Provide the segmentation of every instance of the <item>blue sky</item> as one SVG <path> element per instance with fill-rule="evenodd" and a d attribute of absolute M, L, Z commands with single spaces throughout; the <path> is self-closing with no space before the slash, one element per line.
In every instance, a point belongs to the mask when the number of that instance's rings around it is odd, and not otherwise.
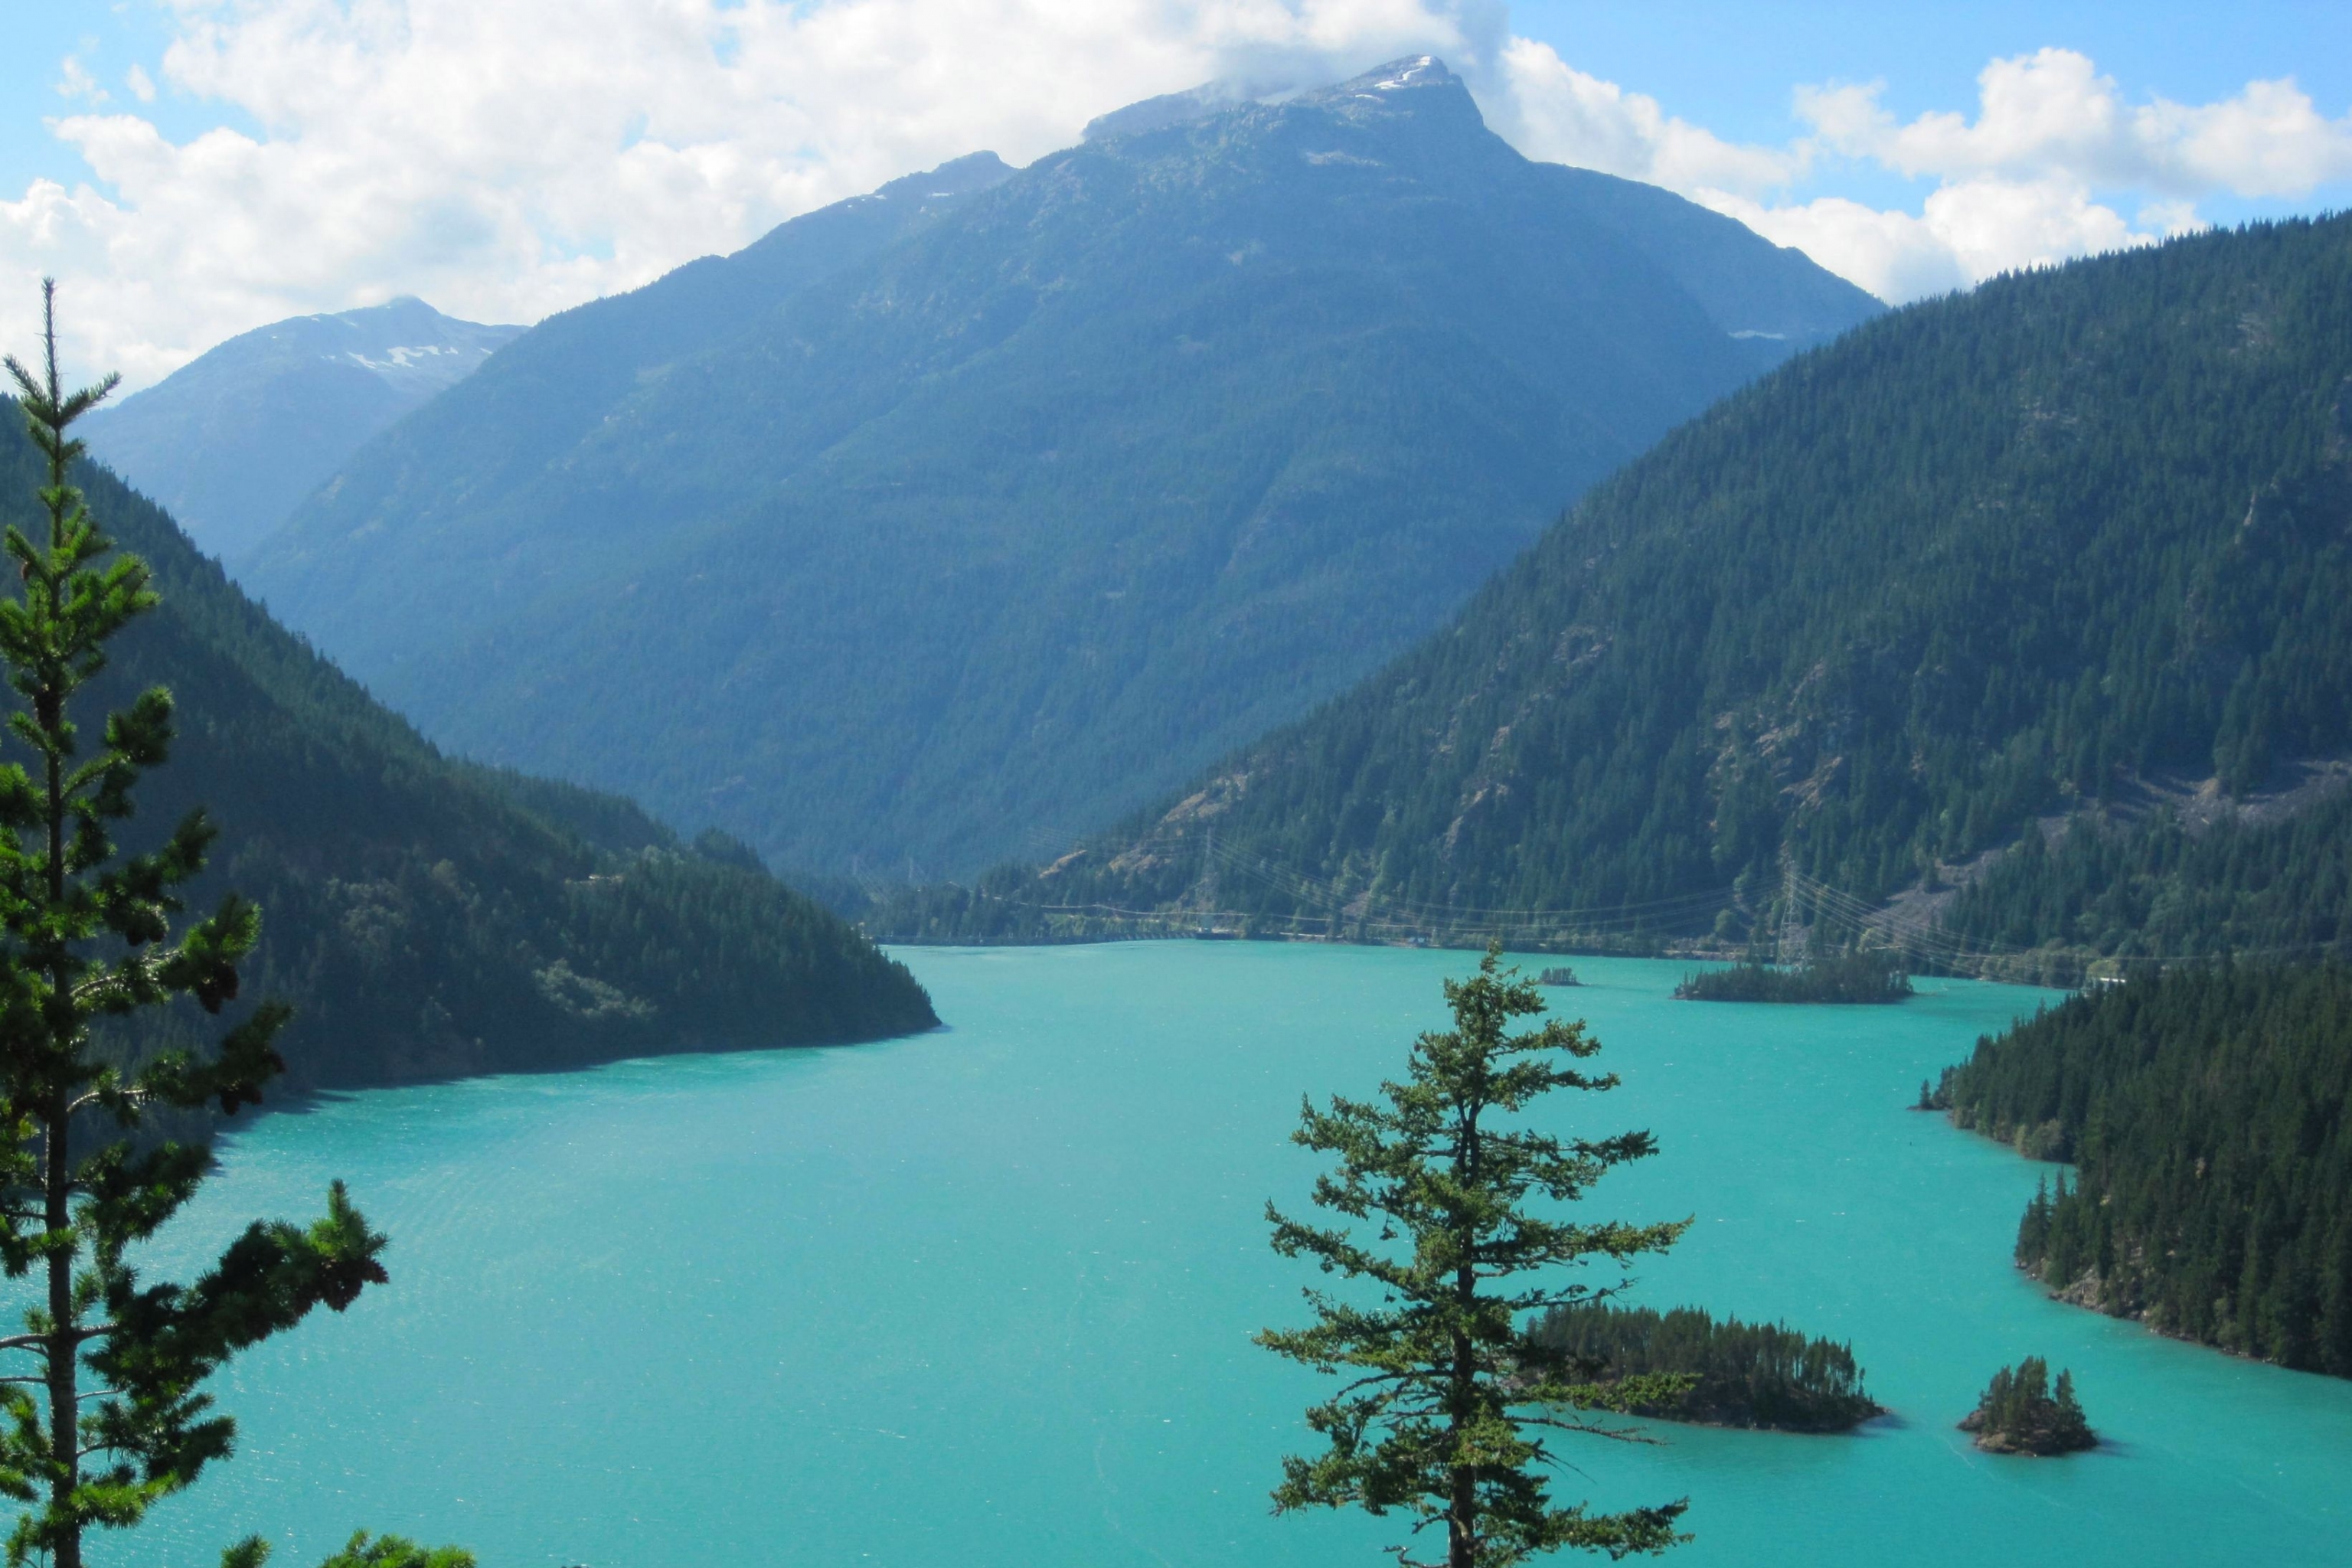
<path fill-rule="evenodd" d="M 2339 117 L 2352 110 L 2352 4 L 2296 0 L 2250 0 L 2245 5 L 2145 0 L 2138 4 L 1992 3 L 1959 5 L 1821 4 L 1588 4 L 1574 0 L 1519 0 L 1509 7 L 1514 30 L 1546 40 L 1583 69 L 1657 97 L 1664 107 L 1731 140 L 1771 142 L 1792 133 L 1791 87 L 1801 82 L 1885 80 L 1888 104 L 1901 118 L 1968 106 L 1985 62 L 2053 46 L 2085 53 L 2136 97 L 2156 94 L 2182 103 L 2224 98 L 2252 79 L 2293 76 L 2325 112 Z M 2206 215 L 2216 222 L 2352 205 L 2352 183 L 2294 201 L 2214 202 Z M 1846 172 L 1838 187 L 1873 203 L 1899 201 L 1924 184 L 1862 166 Z"/>
<path fill-rule="evenodd" d="M 2149 0 L 2129 5 L 1997 0 L 1964 5 L 1859 3 L 1723 3 L 1592 4 L 1585 0 L 1517 0 L 1508 7 L 1514 30 L 1550 42 L 1584 68 L 1658 97 L 1670 109 L 1738 140 L 1768 141 L 1787 131 L 1792 83 L 1886 78 L 1893 105 L 1902 114 L 1965 105 L 1985 61 L 2055 45 L 2088 54 L 2130 89 L 2189 102 L 2221 98 L 2252 79 L 2291 75 L 2335 114 L 2352 105 L 2352 6 L 2305 0 L 2249 0 L 2244 5 Z"/>
<path fill-rule="evenodd" d="M 146 0 L 62 0 L 55 5 L 16 0 L 6 17 L 11 47 L 0 53 L 0 195 L 14 199 L 37 176 L 68 183 L 88 177 L 89 171 L 74 149 L 55 140 L 44 122 L 69 110 L 70 102 L 57 91 L 68 57 L 77 58 L 121 100 L 135 101 L 121 78 L 135 64 L 161 80 L 163 54 L 172 36 L 165 9 Z M 142 107 L 174 140 L 191 137 L 226 120 L 254 129 L 246 116 L 179 92 L 159 91 L 154 104 Z"/>
<path fill-rule="evenodd" d="M 1198 9 L 1151 0 L 98 0 L 15 3 L 0 68 L 0 333 L 20 331 L 26 282 L 56 270 L 105 317 L 84 345 L 145 382 L 228 333 L 304 310 L 343 308 L 411 291 L 477 319 L 527 320 L 745 242 L 785 216 L 982 145 L 1020 163 L 1068 142 L 1094 112 L 1223 72 L 1337 73 L 1425 47 L 1465 66 L 1495 127 L 1529 153 L 1658 182 L 1738 217 L 1893 300 L 2203 223 L 2352 206 L 2352 5 L 2280 0 L 2237 5 L 1576 4 L 1557 0 L 1255 0 Z M 2009 61 L 2007 117 L 1979 101 L 1981 74 Z M 1876 86 L 1869 95 L 1803 99 L 1800 89 Z M 2285 79 L 2308 102 L 2247 91 Z"/>

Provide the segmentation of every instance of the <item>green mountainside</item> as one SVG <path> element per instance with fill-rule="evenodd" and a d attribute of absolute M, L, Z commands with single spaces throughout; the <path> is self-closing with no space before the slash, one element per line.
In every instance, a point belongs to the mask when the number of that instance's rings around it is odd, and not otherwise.
<path fill-rule="evenodd" d="M 201 548 L 225 560 L 236 557 L 280 525 L 298 504 L 367 440 L 430 397 L 475 371 L 493 351 L 522 331 L 520 326 L 485 325 L 451 319 L 413 297 L 365 309 L 289 319 L 244 333 L 217 345 L 160 383 L 88 416 L 82 435 L 95 456 L 165 509 Z"/>
<path fill-rule="evenodd" d="M 2237 953 L 2285 957 L 2352 952 L 2352 796 L 2338 768 L 2315 781 L 2326 787 L 2280 792 L 2284 798 L 2209 820 L 2201 813 L 2167 808 L 2134 817 L 2096 810 L 2078 814 L 2057 837 L 2029 834 L 1949 902 L 1935 938 L 1942 952 L 1983 972 L 2022 980 L 2074 984 L 2085 973 L 2141 973 L 2172 961 Z"/>
<path fill-rule="evenodd" d="M 481 368 L 352 457 L 305 515 L 331 517 L 361 530 L 380 530 L 404 520 L 419 534 L 443 530 L 449 509 L 494 502 L 505 509 L 561 480 L 579 447 L 598 436 L 609 416 L 645 386 L 660 382 L 665 367 L 723 342 L 796 293 L 925 228 L 961 203 L 1012 174 L 993 154 L 982 152 L 788 222 L 739 253 L 688 262 L 646 288 L 554 315 L 527 331 Z M 407 650 L 396 626 L 364 624 L 345 629 L 329 651 L 383 656 Z M 242 579 L 272 592 L 277 556 L 302 547 L 289 540 L 265 541 L 260 561 L 232 560 Z M 501 588 L 512 586 L 499 558 L 517 542 L 493 538 L 487 563 Z M 326 584 L 333 593 L 356 591 L 364 569 L 353 563 Z M 344 541 L 348 551 L 383 551 L 389 541 Z M 627 520 L 604 516 L 607 528 Z"/>
<path fill-rule="evenodd" d="M 688 848 L 624 800 L 451 763 L 233 587 L 159 510 L 100 468 L 81 474 L 94 514 L 119 546 L 148 560 L 163 605 L 124 633 L 95 697 L 114 706 L 147 685 L 168 685 L 178 698 L 180 735 L 170 762 L 142 784 L 142 816 L 124 842 L 140 848 L 200 803 L 224 829 L 197 903 L 233 887 L 262 906 L 265 934 L 244 994 L 286 997 L 299 1012 L 281 1042 L 297 1088 L 346 1087 L 464 1073 L 560 1068 L 661 1051 L 869 1038 L 929 1027 L 937 1019 L 908 973 L 835 917 L 715 845 Z M 15 403 L 0 402 L 0 521 L 33 527 L 40 470 Z"/>
<path fill-rule="evenodd" d="M 1781 915 L 1888 925 L 1932 961 L 2043 946 L 2095 954 L 2153 930 L 2158 953 L 2344 940 L 2347 812 L 2315 784 L 2308 813 L 2234 814 L 2231 805 L 2352 745 L 2352 217 L 2221 232 L 2007 279 L 1880 319 L 1728 399 L 1596 489 L 1441 632 L 1311 718 L 1236 753 L 1180 801 L 1036 872 L 996 872 L 978 890 L 895 911 L 890 931 L 1036 934 L 1137 910 L 1218 910 L 1225 924 L 1343 932 L 1499 927 L 1536 940 L 1713 933 L 1726 942 L 1778 941 Z M 2208 779 L 2217 820 L 2144 808 L 2150 778 Z M 1872 908 L 1908 889 L 1911 914 Z M 2026 856 L 1993 857 L 2024 834 Z"/>
<path fill-rule="evenodd" d="M 554 319 L 370 446 L 251 560 L 246 581 L 436 740 L 467 754 L 625 790 L 680 826 L 724 827 L 782 866 L 957 874 L 1109 822 L 1364 673 L 1437 624 L 1572 496 L 1692 414 L 1791 353 L 1878 313 L 1876 302 L 1799 256 L 1665 192 L 1524 159 L 1486 130 L 1460 80 L 1423 58 L 1276 104 L 1244 103 L 1125 135 L 1109 121 L 1088 141 L 966 195 L 887 246 L 778 281 L 738 310 L 678 306 L 694 278 L 723 281 L 764 248 L 798 256 L 818 229 L 901 206 L 896 196 L 789 223 L 750 252 Z"/>
<path fill-rule="evenodd" d="M 1959 1123 L 2038 1157 L 2074 1162 L 2078 1179 L 2036 1198 L 2021 1223 L 2017 1260 L 2056 1292 L 2117 1315 L 2140 1316 L 2166 1331 L 2297 1367 L 2352 1377 L 2352 964 L 2189 966 L 2076 997 L 1978 1047 L 1969 1062 L 1947 1072 L 1937 1098 Z"/>

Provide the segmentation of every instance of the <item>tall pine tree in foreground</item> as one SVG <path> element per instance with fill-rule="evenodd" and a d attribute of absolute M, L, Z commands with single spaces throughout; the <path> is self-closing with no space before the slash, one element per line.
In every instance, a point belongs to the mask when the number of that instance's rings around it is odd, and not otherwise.
<path fill-rule="evenodd" d="M 1444 985 L 1455 1028 L 1421 1036 L 1412 1052 L 1406 1083 L 1383 1083 L 1381 1103 L 1334 1099 L 1328 1112 L 1307 1104 L 1296 1142 L 1339 1158 L 1338 1171 L 1318 1177 L 1313 1201 L 1376 1234 L 1303 1225 L 1267 1206 L 1276 1251 L 1378 1288 L 1377 1306 L 1312 1289 L 1313 1326 L 1261 1332 L 1261 1345 L 1348 1382 L 1307 1418 L 1329 1445 L 1319 1457 L 1286 1458 L 1276 1510 L 1349 1506 L 1414 1515 L 1413 1533 L 1442 1529 L 1444 1555 L 1420 1559 L 1410 1543 L 1393 1549 L 1405 1568 L 1503 1568 L 1562 1546 L 1605 1552 L 1613 1558 L 1672 1546 L 1685 1500 L 1610 1515 L 1552 1503 L 1543 1469 L 1553 1462 L 1547 1429 L 1645 1440 L 1593 1413 L 1672 1403 L 1691 1380 L 1663 1373 L 1596 1382 L 1601 1367 L 1533 1336 L 1530 1315 L 1612 1295 L 1622 1277 L 1597 1287 L 1556 1272 L 1599 1258 L 1617 1266 L 1672 1245 L 1690 1222 L 1642 1226 L 1549 1217 L 1529 1208 L 1533 1198 L 1572 1204 L 1613 1166 L 1655 1152 L 1648 1132 L 1565 1141 L 1504 1121 L 1558 1088 L 1604 1092 L 1619 1080 L 1567 1066 L 1600 1050 L 1581 1024 L 1549 1019 L 1532 1032 L 1507 1033 L 1513 1020 L 1545 1011 L 1538 986 L 1499 966 L 1499 947 L 1490 947 L 1475 978 Z"/>
<path fill-rule="evenodd" d="M 82 449 L 68 428 L 111 391 L 115 378 L 68 395 L 57 366 L 53 284 L 45 282 L 44 356 L 39 372 L 5 361 L 47 469 L 45 540 L 8 528 L 4 545 L 20 577 L 21 595 L 0 602 L 0 659 L 20 700 L 7 730 L 30 760 L 0 763 L 0 1263 L 13 1280 L 31 1279 L 23 1332 L 0 1339 L 14 1363 L 0 1379 L 0 1492 L 21 1504 L 6 1561 L 80 1568 L 88 1531 L 128 1527 L 230 1450 L 235 1428 L 199 1387 L 234 1352 L 292 1326 L 321 1302 L 340 1311 L 384 1274 L 376 1256 L 383 1246 L 336 1183 L 312 1225 L 255 1222 L 193 1285 L 145 1282 L 129 1257 L 188 1201 L 215 1163 L 209 1149 L 141 1133 L 142 1121 L 159 1109 L 234 1115 L 284 1066 L 271 1046 L 288 1010 L 266 1002 L 224 1031 L 215 1050 L 136 1053 L 129 1065 L 93 1037 L 100 1020 L 127 1021 L 185 997 L 213 1015 L 237 996 L 239 967 L 258 939 L 258 910 L 234 895 L 173 936 L 181 889 L 203 870 L 214 827 L 193 812 L 151 853 L 123 855 L 113 840 L 143 772 L 164 763 L 173 735 L 173 700 L 159 688 L 106 716 L 100 742 L 85 752 L 74 699 L 107 665 L 107 642 L 157 602 L 141 560 L 114 553 L 68 478 Z M 404 1542 L 352 1543 L 385 1564 L 428 1562 Z M 248 1568 L 268 1554 L 255 1539 L 230 1549 L 224 1562 Z"/>

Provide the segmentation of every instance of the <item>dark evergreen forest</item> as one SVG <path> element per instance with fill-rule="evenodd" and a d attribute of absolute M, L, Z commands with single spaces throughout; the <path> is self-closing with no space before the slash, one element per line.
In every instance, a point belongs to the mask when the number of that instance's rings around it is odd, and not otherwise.
<path fill-rule="evenodd" d="M 458 1073 L 563 1067 L 656 1051 L 867 1038 L 927 1027 L 936 1022 L 921 987 L 850 927 L 717 843 L 687 847 L 624 800 L 451 763 L 237 591 L 158 509 L 95 467 L 80 474 L 95 516 L 118 544 L 149 561 L 163 605 L 123 634 L 97 696 L 115 705 L 150 684 L 170 686 L 179 701 L 179 738 L 169 763 L 149 776 L 127 844 L 142 847 L 200 803 L 224 828 L 198 902 L 233 887 L 262 906 L 265 930 L 245 994 L 284 996 L 299 1008 L 282 1044 L 296 1087 L 342 1087 Z M 0 521 L 31 527 L 39 468 L 15 404 L 0 402 Z"/>
<path fill-rule="evenodd" d="M 1809 1337 L 1785 1326 L 1748 1324 L 1732 1317 L 1718 1321 L 1702 1309 L 1683 1308 L 1665 1312 L 1594 1302 L 1549 1310 L 1534 1322 L 1529 1333 L 1539 1342 L 1598 1364 L 1600 1380 L 1656 1373 L 1687 1373 L 1696 1380 L 1689 1390 L 1671 1406 L 1642 1407 L 1636 1414 L 1705 1424 L 1808 1432 L 1843 1431 L 1883 1412 L 1864 1390 L 1862 1373 L 1847 1345 Z"/>
<path fill-rule="evenodd" d="M 1947 1073 L 1937 1097 L 1958 1123 L 2039 1157 L 2074 1163 L 2077 1178 L 2036 1199 L 2020 1226 L 2018 1261 L 2056 1291 L 2116 1315 L 2142 1315 L 2162 1331 L 2294 1366 L 2352 1377 L 2352 963 L 2189 966 L 2078 996 L 1979 1047 L 1969 1062 Z"/>
<path fill-rule="evenodd" d="M 2077 984 L 2095 960 L 2106 956 L 2121 973 L 2138 973 L 2172 960 L 2236 953 L 2283 958 L 2352 953 L 2352 791 L 2340 790 L 2277 820 L 2228 818 L 2204 825 L 2170 809 L 2137 822 L 2117 824 L 2093 813 L 2079 817 L 2053 842 L 2032 833 L 1958 895 L 1947 912 L 1939 950 L 2006 979 Z"/>
<path fill-rule="evenodd" d="M 1882 953 L 1859 952 L 1825 956 L 1789 969 L 1752 962 L 1690 974 L 1675 988 L 1675 996 L 1684 1000 L 1843 1005 L 1898 1003 L 1915 993 L 1909 979 L 1899 963 Z"/>
<path fill-rule="evenodd" d="M 1935 892 L 1990 851 L 2023 841 L 2029 851 L 1959 899 L 1953 927 L 2010 950 L 2079 946 L 2070 963 L 2137 941 L 2175 951 L 2341 940 L 2344 813 L 2196 831 L 2123 811 L 2141 779 L 2173 772 L 2242 795 L 2301 760 L 2352 746 L 2352 218 L 2257 226 L 2000 279 L 1870 322 L 1724 401 L 1597 489 L 1443 631 L 1313 717 L 1236 754 L 1184 795 L 1038 871 L 1008 869 L 904 912 L 913 928 L 1038 931 L 1209 907 L 1261 930 L 1363 934 L 1504 929 L 1518 940 L 1630 944 L 1707 932 L 1736 945 L 1770 930 L 1793 878 L 1862 909 L 1906 889 Z M 2045 855 L 2029 826 L 2082 822 Z"/>

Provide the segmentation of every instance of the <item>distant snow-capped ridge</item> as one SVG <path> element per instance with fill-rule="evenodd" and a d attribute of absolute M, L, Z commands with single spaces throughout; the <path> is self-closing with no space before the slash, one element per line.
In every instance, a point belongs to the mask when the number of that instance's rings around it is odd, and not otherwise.
<path fill-rule="evenodd" d="M 101 460 L 164 506 L 200 545 L 226 560 L 238 556 L 269 531 L 365 442 L 415 407 L 471 375 L 496 350 L 525 330 L 518 325 L 476 323 L 447 316 L 411 295 L 342 312 L 308 314 L 271 323 L 221 342 L 160 383 L 94 415 L 88 426 L 92 450 Z"/>

